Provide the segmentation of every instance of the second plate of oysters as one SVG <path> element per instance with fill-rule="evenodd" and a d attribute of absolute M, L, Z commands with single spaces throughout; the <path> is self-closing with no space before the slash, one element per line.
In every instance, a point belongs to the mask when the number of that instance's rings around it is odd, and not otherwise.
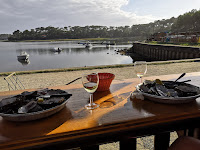
<path fill-rule="evenodd" d="M 158 79 L 154 80 L 145 80 L 143 83 L 136 86 L 137 91 L 142 94 L 145 98 L 156 102 L 172 104 L 185 103 L 187 103 L 196 100 L 196 98 L 200 97 L 200 88 L 196 86 L 184 82 L 166 81 L 162 81 Z"/>

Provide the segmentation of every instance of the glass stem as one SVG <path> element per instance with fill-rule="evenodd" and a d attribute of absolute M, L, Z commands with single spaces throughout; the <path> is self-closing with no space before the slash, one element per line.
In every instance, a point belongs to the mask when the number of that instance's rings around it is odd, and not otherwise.
<path fill-rule="evenodd" d="M 94 94 L 90 93 L 90 102 L 91 106 L 93 102 L 93 95 Z"/>
<path fill-rule="evenodd" d="M 140 83 L 142 83 L 142 77 L 140 77 Z"/>

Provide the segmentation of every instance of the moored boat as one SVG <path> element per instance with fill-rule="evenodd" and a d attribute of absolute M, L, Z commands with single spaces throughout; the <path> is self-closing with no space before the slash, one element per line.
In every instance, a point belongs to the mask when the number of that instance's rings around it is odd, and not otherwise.
<path fill-rule="evenodd" d="M 85 46 L 87 48 L 92 48 L 92 44 L 90 43 L 86 43 Z"/>
<path fill-rule="evenodd" d="M 29 54 L 28 54 L 24 51 L 23 50 L 20 54 L 20 55 L 17 56 L 18 60 L 24 60 L 29 58 Z"/>
<path fill-rule="evenodd" d="M 62 50 L 62 49 L 58 47 L 59 48 L 54 48 L 54 52 L 61 52 Z"/>
<path fill-rule="evenodd" d="M 110 48 L 110 44 L 106 44 L 106 48 Z"/>

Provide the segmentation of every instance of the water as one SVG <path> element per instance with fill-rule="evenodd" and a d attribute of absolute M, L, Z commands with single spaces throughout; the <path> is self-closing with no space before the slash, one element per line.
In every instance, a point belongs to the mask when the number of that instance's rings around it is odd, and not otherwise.
<path fill-rule="evenodd" d="M 104 65 L 123 64 L 127 64 L 132 63 L 132 57 L 128 56 L 117 54 L 115 50 L 121 49 L 128 48 L 132 46 L 131 44 L 127 45 L 111 45 L 110 49 L 103 45 L 97 44 L 92 47 L 92 49 L 85 48 L 85 46 L 81 44 L 78 44 L 78 41 L 60 41 L 58 42 L 0 42 L 0 72 L 8 72 L 19 71 L 32 70 L 51 69 L 64 68 L 89 66 Z M 18 61 L 17 57 L 22 51 L 26 51 L 29 55 L 28 61 L 24 62 Z M 56 46 L 62 49 L 62 52 L 56 53 L 53 51 Z"/>

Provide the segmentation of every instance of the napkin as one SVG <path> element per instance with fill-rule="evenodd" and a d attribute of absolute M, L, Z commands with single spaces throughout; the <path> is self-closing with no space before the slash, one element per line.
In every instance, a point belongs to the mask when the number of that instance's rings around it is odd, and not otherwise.
<path fill-rule="evenodd" d="M 131 93 L 131 98 L 133 99 L 137 99 L 144 100 L 144 96 L 142 95 L 143 94 L 137 91 L 135 91 Z"/>

